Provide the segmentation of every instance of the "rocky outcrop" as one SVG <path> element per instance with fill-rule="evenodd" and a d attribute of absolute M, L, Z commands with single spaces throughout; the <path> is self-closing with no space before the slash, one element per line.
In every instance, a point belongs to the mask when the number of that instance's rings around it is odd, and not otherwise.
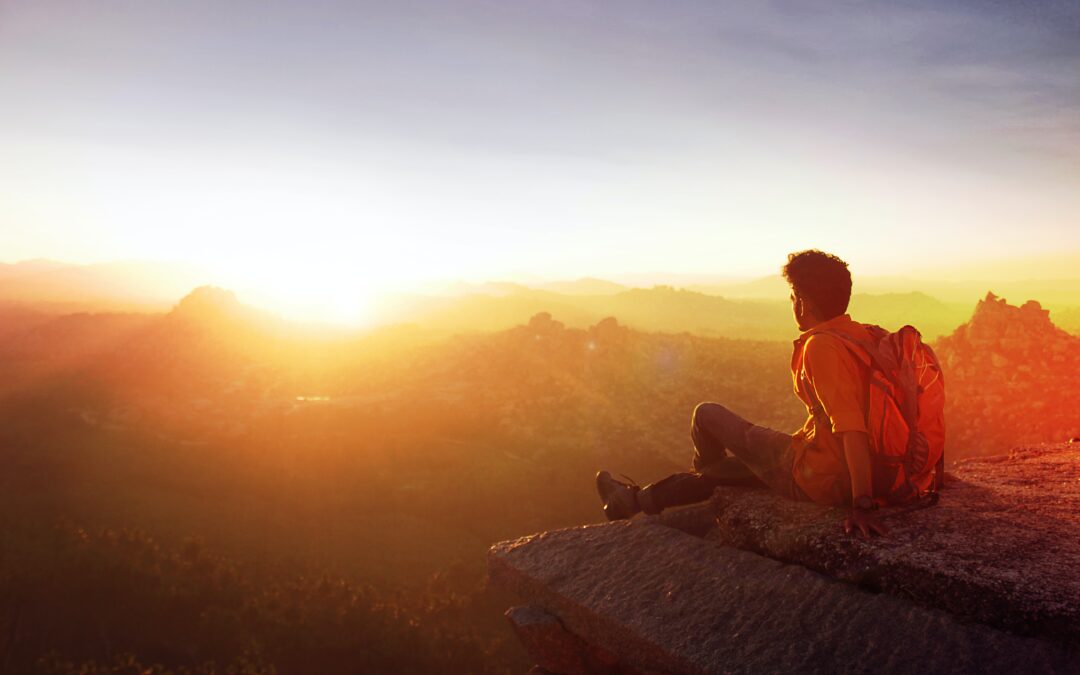
<path fill-rule="evenodd" d="M 582 642 L 616 655 L 619 661 L 606 669 L 628 672 L 702 673 L 731 672 L 1024 672 L 1074 672 L 1080 661 L 1064 647 L 1044 640 L 1015 636 L 976 624 L 966 624 L 949 615 L 890 595 L 871 593 L 800 567 L 694 537 L 660 525 L 617 523 L 558 531 L 499 545 L 489 554 L 492 579 L 554 617 Z M 534 657 L 550 672 L 585 673 L 606 670 L 584 668 L 586 650 L 571 659 L 560 645 L 556 661 L 532 644 Z"/>
<path fill-rule="evenodd" d="M 956 456 L 1002 452 L 1017 445 L 1050 440 L 1065 440 L 1080 434 L 1080 390 L 1075 383 L 1075 373 L 1080 372 L 1080 338 L 1056 327 L 1038 302 L 1030 300 L 1017 308 L 990 292 L 977 306 L 970 321 L 934 344 L 944 368 L 947 394 L 948 445 Z"/>
<path fill-rule="evenodd" d="M 763 491 L 719 489 L 710 503 L 662 516 L 549 532 L 495 545 L 488 554 L 491 579 L 528 602 L 533 614 L 581 641 L 562 639 L 560 667 L 542 661 L 545 650 L 530 642 L 534 658 L 550 672 L 1046 672 L 1080 672 L 1080 578 L 1080 446 L 1064 444 L 1019 449 L 1007 456 L 967 462 L 958 467 L 938 505 L 921 510 L 883 512 L 892 529 L 891 537 L 866 541 L 841 534 L 838 510 L 784 501 Z"/>
<path fill-rule="evenodd" d="M 969 460 L 958 465 L 937 506 L 908 512 L 883 512 L 892 531 L 888 538 L 867 541 L 838 534 L 836 522 L 840 511 L 814 505 L 777 500 L 764 492 L 728 489 L 716 492 L 718 529 L 708 535 L 719 541 L 813 569 L 832 577 L 943 609 L 961 618 L 1020 633 L 1080 644 L 1080 444 L 1063 444 L 1020 448 L 1005 456 Z"/>
<path fill-rule="evenodd" d="M 232 291 L 214 286 L 201 286 L 193 290 L 176 305 L 170 314 L 177 318 L 185 318 L 193 320 L 219 320 L 232 317 L 247 311 Z"/>

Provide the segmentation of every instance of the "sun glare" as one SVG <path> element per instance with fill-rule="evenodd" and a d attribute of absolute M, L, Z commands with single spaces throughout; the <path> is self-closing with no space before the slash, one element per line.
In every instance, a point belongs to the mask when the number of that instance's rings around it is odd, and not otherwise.
<path fill-rule="evenodd" d="M 226 284 L 235 289 L 243 302 L 260 307 L 291 320 L 359 327 L 371 325 L 374 321 L 373 308 L 378 286 L 377 280 L 362 278 L 353 271 L 316 263 L 306 266 L 294 263 L 287 266 L 264 263 L 255 263 L 221 272 Z"/>

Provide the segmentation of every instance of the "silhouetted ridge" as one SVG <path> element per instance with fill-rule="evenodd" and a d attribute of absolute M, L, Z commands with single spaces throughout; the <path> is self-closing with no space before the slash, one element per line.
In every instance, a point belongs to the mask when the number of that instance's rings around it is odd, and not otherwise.
<path fill-rule="evenodd" d="M 573 295 L 610 295 L 626 291 L 627 287 L 617 283 L 592 277 L 585 277 L 572 281 L 560 281 L 543 284 L 540 288 L 548 291 Z"/>
<path fill-rule="evenodd" d="M 175 318 L 198 320 L 209 320 L 234 319 L 250 311 L 240 302 L 232 291 L 213 286 L 202 286 L 193 290 L 178 303 L 169 314 Z"/>
<path fill-rule="evenodd" d="M 546 312 L 542 312 L 532 316 L 527 326 L 528 330 L 532 331 L 536 336 L 555 335 L 565 329 L 564 324 L 553 319 L 550 313 Z"/>
<path fill-rule="evenodd" d="M 1018 307 L 989 292 L 977 305 L 971 320 L 937 342 L 936 348 L 944 366 L 948 395 L 949 447 L 963 454 L 983 454 L 1003 451 L 1012 446 L 1048 440 L 1065 440 L 1080 433 L 1080 390 L 1075 383 L 1075 373 L 1080 372 L 1080 339 L 1055 326 L 1039 303 L 1031 300 Z"/>
<path fill-rule="evenodd" d="M 978 303 L 970 322 L 959 328 L 977 339 L 992 338 L 1003 332 L 1009 338 L 1028 336 L 1043 339 L 1069 337 L 1065 332 L 1054 325 L 1049 316 L 1049 311 L 1042 308 L 1039 302 L 1030 299 L 1019 307 L 1008 304 L 1004 298 L 999 298 L 993 292 L 988 292 L 986 297 Z"/>
<path fill-rule="evenodd" d="M 174 307 L 162 323 L 162 329 L 180 336 L 208 338 L 217 341 L 232 343 L 232 347 L 243 349 L 245 344 L 261 343 L 279 336 L 293 325 L 267 312 L 242 303 L 232 291 L 214 286 L 202 286 L 193 290 Z"/>

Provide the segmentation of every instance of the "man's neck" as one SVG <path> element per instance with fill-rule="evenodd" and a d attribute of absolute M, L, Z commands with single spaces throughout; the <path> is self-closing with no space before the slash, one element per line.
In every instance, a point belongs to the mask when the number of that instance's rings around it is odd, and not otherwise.
<path fill-rule="evenodd" d="M 805 328 L 801 328 L 801 332 L 804 334 L 820 327 L 825 324 L 833 322 L 846 316 L 844 313 L 828 319 L 819 319 L 815 318 L 812 325 L 810 325 Z"/>

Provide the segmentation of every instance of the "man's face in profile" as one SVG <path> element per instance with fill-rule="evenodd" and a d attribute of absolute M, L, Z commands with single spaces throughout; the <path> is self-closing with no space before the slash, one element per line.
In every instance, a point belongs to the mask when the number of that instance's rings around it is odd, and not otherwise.
<path fill-rule="evenodd" d="M 810 328 L 810 318 L 806 310 L 806 302 L 800 298 L 793 288 L 789 296 L 791 301 L 793 317 L 799 329 L 804 331 Z"/>

